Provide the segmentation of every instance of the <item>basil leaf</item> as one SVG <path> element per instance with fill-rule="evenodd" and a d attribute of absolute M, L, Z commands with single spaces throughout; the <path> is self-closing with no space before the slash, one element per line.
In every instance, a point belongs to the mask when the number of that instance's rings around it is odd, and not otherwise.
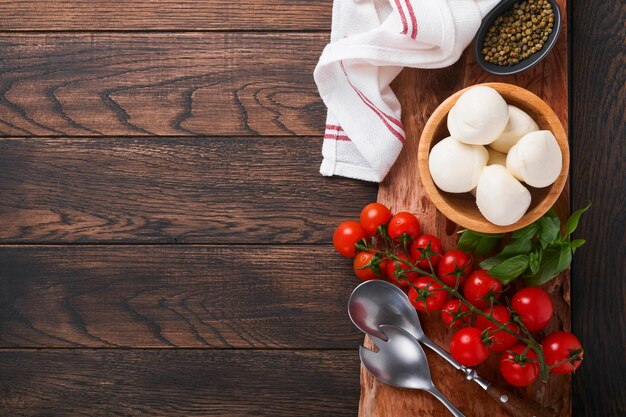
<path fill-rule="evenodd" d="M 489 275 L 493 276 L 501 281 L 506 285 L 521 275 L 527 268 L 529 264 L 529 255 L 523 254 L 525 255 L 518 255 L 505 260 L 489 270 Z"/>
<path fill-rule="evenodd" d="M 532 239 L 536 234 L 538 230 L 538 226 L 537 222 L 536 222 L 527 226 L 512 233 L 512 239 Z"/>
<path fill-rule="evenodd" d="M 566 234 L 572 234 L 576 229 L 578 225 L 581 215 L 590 209 L 591 205 L 591 201 L 585 207 L 577 210 L 570 216 L 566 223 Z"/>
<path fill-rule="evenodd" d="M 576 239 L 572 241 L 569 244 L 572 251 L 572 253 L 574 253 L 576 249 L 582 246 L 585 242 L 585 240 L 583 239 Z"/>
<path fill-rule="evenodd" d="M 532 248 L 532 244 L 531 240 L 527 239 L 516 239 L 507 244 L 503 249 L 497 256 L 501 258 L 511 257 L 522 254 L 527 254 L 531 252 Z"/>
<path fill-rule="evenodd" d="M 485 270 L 489 270 L 501 263 L 503 260 L 497 257 L 493 257 L 484 260 L 479 264 L 480 268 Z"/>
<path fill-rule="evenodd" d="M 542 257 L 542 255 L 541 248 L 539 248 L 535 251 L 530 253 L 529 256 L 529 270 L 531 275 L 532 275 L 536 274 L 539 269 Z"/>
<path fill-rule="evenodd" d="M 493 238 L 485 238 L 483 237 L 478 243 L 475 249 L 475 255 L 484 255 L 492 251 L 501 239 L 499 237 Z"/>
<path fill-rule="evenodd" d="M 572 258 L 572 251 L 569 242 L 561 245 L 552 245 L 546 248 L 543 252 L 541 263 L 539 268 L 536 273 L 526 277 L 526 285 L 536 286 L 544 284 L 558 275 L 570 266 Z"/>
<path fill-rule="evenodd" d="M 559 234 L 560 230 L 560 221 L 557 216 L 557 218 L 544 216 L 538 220 L 538 236 L 541 244 L 544 249 L 551 243 L 553 243 L 557 238 Z"/>
<path fill-rule="evenodd" d="M 457 248 L 463 251 L 473 251 L 478 255 L 484 255 L 490 252 L 497 244 L 502 236 L 501 234 L 496 234 L 492 235 L 468 230 L 462 232 L 457 245 Z"/>

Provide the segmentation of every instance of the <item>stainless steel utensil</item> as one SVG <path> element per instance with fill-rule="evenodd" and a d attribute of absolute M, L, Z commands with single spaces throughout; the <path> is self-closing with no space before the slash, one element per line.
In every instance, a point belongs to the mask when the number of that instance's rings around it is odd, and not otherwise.
<path fill-rule="evenodd" d="M 441 356 L 455 368 L 462 371 L 468 380 L 472 380 L 481 386 L 491 397 L 497 401 L 514 417 L 548 417 L 553 414 L 541 409 L 535 404 L 523 400 L 508 392 L 493 385 L 488 381 L 478 376 L 475 370 L 463 366 L 453 359 L 450 354 L 437 345 L 424 334 L 416 311 L 406 294 L 400 289 L 391 283 L 380 280 L 373 280 L 362 283 L 353 290 L 349 302 L 348 313 L 355 326 L 365 333 L 378 339 L 385 339 L 386 335 L 380 328 L 385 325 L 391 325 L 402 329 Z"/>
<path fill-rule="evenodd" d="M 361 346 L 359 352 L 362 363 L 375 378 L 389 385 L 402 388 L 418 389 L 428 392 L 437 398 L 456 417 L 466 417 L 433 385 L 426 356 L 420 345 L 414 337 L 403 329 L 394 326 L 382 325 L 379 329 L 384 335 L 385 340 L 370 336 L 379 351 L 375 352 Z"/>

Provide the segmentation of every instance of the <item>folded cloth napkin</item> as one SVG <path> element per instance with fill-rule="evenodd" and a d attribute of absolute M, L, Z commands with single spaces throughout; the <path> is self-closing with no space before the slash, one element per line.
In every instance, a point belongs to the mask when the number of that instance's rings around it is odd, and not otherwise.
<path fill-rule="evenodd" d="M 497 4 L 499 0 L 334 0 L 331 42 L 325 47 L 314 73 L 319 92 L 328 109 L 322 153 L 323 159 L 320 171 L 325 176 L 335 175 L 377 182 L 382 181 L 397 158 L 405 141 L 405 133 L 402 126 L 400 105 L 389 85 L 403 67 L 430 68 L 442 68 L 454 63 L 475 35 L 485 14 Z"/>

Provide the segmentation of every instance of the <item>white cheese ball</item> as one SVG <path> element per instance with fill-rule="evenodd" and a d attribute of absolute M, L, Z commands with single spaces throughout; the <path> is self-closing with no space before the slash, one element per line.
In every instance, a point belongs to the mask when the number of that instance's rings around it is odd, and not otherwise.
<path fill-rule="evenodd" d="M 549 131 L 543 130 L 526 134 L 512 147 L 507 156 L 506 165 L 509 170 L 515 177 L 533 187 L 541 188 L 546 187 L 555 182 L 561 172 L 562 166 L 562 153 L 554 135 Z"/>
<path fill-rule="evenodd" d="M 535 121 L 526 113 L 522 110 L 512 105 L 508 105 L 508 112 L 509 116 L 507 124 L 504 130 L 496 140 L 489 145 L 490 147 L 499 152 L 505 153 L 509 152 L 510 148 L 517 143 L 517 142 L 521 137 L 530 132 L 539 130 L 539 127 Z"/>
<path fill-rule="evenodd" d="M 488 158 L 488 152 L 484 146 L 469 145 L 459 142 L 451 137 L 448 137 L 439 142 L 431 149 L 429 157 L 429 167 L 431 176 L 437 187 L 444 191 L 454 193 L 461 193 L 468 192 L 474 188 L 477 184 L 483 169 L 486 165 Z"/>
<path fill-rule="evenodd" d="M 499 226 L 505 226 L 513 224 L 519 220 L 526 212 L 531 202 L 531 194 L 503 165 L 491 165 L 484 169 L 479 181 L 476 191 L 476 203 L 482 215 L 490 222 Z"/>
<path fill-rule="evenodd" d="M 507 104 L 500 94 L 492 88 L 484 86 L 478 86 L 470 89 L 461 95 L 449 112 L 447 122 L 447 126 L 451 136 L 463 143 L 475 145 L 487 145 L 497 139 L 504 130 L 508 120 L 508 108 Z"/>

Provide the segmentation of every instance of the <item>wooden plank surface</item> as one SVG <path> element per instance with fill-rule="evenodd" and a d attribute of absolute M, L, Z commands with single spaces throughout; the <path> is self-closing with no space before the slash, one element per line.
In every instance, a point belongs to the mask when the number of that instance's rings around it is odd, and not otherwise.
<path fill-rule="evenodd" d="M 128 242 L 263 243 L 330 243 L 333 224 L 358 215 L 358 208 L 375 199 L 376 185 L 338 178 L 329 179 L 320 176 L 318 170 L 321 138 L 50 138 L 0 139 L 0 242 Z"/>
<path fill-rule="evenodd" d="M 610 1 L 594 2 L 576 1 L 572 8 L 571 52 L 572 84 L 571 118 L 573 207 L 580 207 L 591 199 L 593 206 L 580 225 L 578 235 L 586 240 L 585 246 L 579 250 L 573 260 L 572 277 L 573 330 L 585 347 L 585 365 L 579 368 L 573 378 L 573 408 L 575 416 L 622 416 L 626 415 L 626 283 L 625 277 L 626 265 L 626 172 L 624 165 L 626 158 L 626 48 L 626 2 Z"/>
<path fill-rule="evenodd" d="M 332 0 L 273 0 L 269 3 L 263 0 L 101 0 L 0 0 L 0 31 L 24 31 L 28 30 L 49 31 L 84 31 L 175 30 L 235 30 L 239 31 L 278 30 L 329 30 L 331 21 Z"/>
<path fill-rule="evenodd" d="M 0 350 L 0 415 L 13 417 L 122 416 L 216 416 L 249 417 L 354 416 L 358 398 L 358 357 L 351 351 L 259 351 L 251 350 L 217 351 L 213 350 L 141 351 L 113 350 L 56 350 L 24 351 Z"/>
<path fill-rule="evenodd" d="M 407 136 L 407 143 L 400 157 L 379 189 L 378 201 L 385 203 L 395 212 L 406 210 L 417 214 L 426 232 L 442 237 L 445 250 L 456 247 L 456 225 L 439 213 L 427 197 L 420 180 L 417 168 L 417 146 L 422 129 L 432 111 L 453 92 L 470 85 L 490 81 L 508 82 L 522 86 L 534 92 L 545 100 L 555 111 L 567 128 L 568 101 L 567 66 L 567 27 L 565 23 L 558 44 L 547 59 L 535 68 L 513 77 L 497 77 L 491 76 L 478 67 L 469 53 L 454 66 L 441 70 L 405 70 L 395 82 L 395 89 L 403 107 L 403 122 Z M 449 414 L 436 399 L 424 392 L 395 389 L 378 382 L 362 367 L 361 374 L 362 387 L 359 416 L 364 417 L 382 417 L 392 413 L 396 417 L 420 415 L 444 416 Z M 480 417 L 505 417 L 510 415 L 495 403 L 478 385 L 463 381 L 463 377 L 439 356 L 427 352 L 433 379 L 438 388 L 460 409 L 468 415 Z M 571 415 L 571 381 L 569 376 L 554 376 L 546 386 L 538 382 L 526 389 L 513 390 L 519 395 L 536 401 L 559 416 Z M 564 274 L 549 285 L 555 304 L 556 319 L 546 331 L 570 327 L 570 309 L 569 274 Z M 438 315 L 424 315 L 421 320 L 425 333 L 438 344 L 447 348 L 453 332 L 445 326 Z M 507 389 L 512 390 L 498 375 L 496 356 L 477 368 L 481 376 Z M 569 189 L 567 185 L 556 207 L 558 213 L 565 217 L 569 208 Z M 561 8 L 565 11 L 565 1 L 560 1 Z M 366 344 L 371 347 L 371 341 L 366 340 Z"/>
<path fill-rule="evenodd" d="M 148 246 L 4 246 L 0 247 L 0 347 L 91 347 L 178 348 L 200 347 L 221 348 L 355 348 L 361 338 L 345 313 L 345 303 L 355 283 L 350 260 L 337 257 L 330 246 L 271 247 L 246 245 L 237 247 L 152 245 Z"/>
<path fill-rule="evenodd" d="M 250 135 L 321 135 L 326 113 L 311 74 L 329 35 L 323 33 L 236 33 L 88 33 L 0 34 L 0 75 L 0 136 L 98 136 L 213 135 L 217 136 Z"/>

